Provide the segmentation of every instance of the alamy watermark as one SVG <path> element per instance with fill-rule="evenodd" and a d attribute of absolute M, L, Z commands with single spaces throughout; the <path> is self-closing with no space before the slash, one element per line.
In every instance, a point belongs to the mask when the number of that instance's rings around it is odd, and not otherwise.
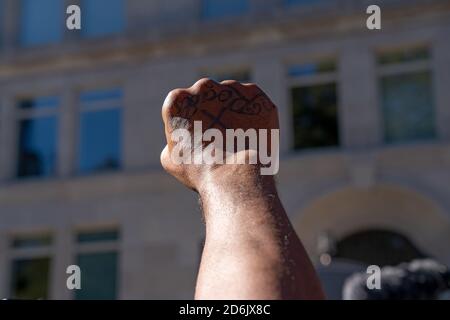
<path fill-rule="evenodd" d="M 81 8 L 77 5 L 69 5 L 66 10 L 66 14 L 69 15 L 66 20 L 66 26 L 68 30 L 80 30 L 81 28 Z"/>
<path fill-rule="evenodd" d="M 243 129 L 225 129 L 225 138 L 221 130 L 212 128 L 208 129 L 203 132 L 202 121 L 194 121 L 193 137 L 189 129 L 179 128 L 174 130 L 171 135 L 171 140 L 175 144 L 170 155 L 172 163 L 177 165 L 186 164 L 202 165 L 245 164 L 261 164 L 260 175 L 274 175 L 278 173 L 279 167 L 279 140 L 280 138 L 279 129 L 248 129 L 244 131 Z M 247 156 L 240 156 L 238 152 L 248 150 Z M 188 121 L 181 118 L 175 118 L 174 121 Z"/>
<path fill-rule="evenodd" d="M 367 274 L 369 275 L 366 281 L 366 287 L 370 290 L 381 290 L 381 270 L 379 266 L 375 265 L 370 265 L 367 269 Z"/>
<path fill-rule="evenodd" d="M 68 30 L 81 30 L 81 10 L 80 6 L 76 5 L 69 5 L 66 10 L 66 13 L 68 16 L 66 20 L 66 26 Z M 377 5 L 371 5 L 367 7 L 366 13 L 370 15 L 367 19 L 366 25 L 369 30 L 381 30 L 381 8 Z"/>
<path fill-rule="evenodd" d="M 66 282 L 66 286 L 68 290 L 80 290 L 81 288 L 81 270 L 79 266 L 77 265 L 71 265 L 67 267 L 66 272 L 69 276 Z"/>
<path fill-rule="evenodd" d="M 371 5 L 367 8 L 366 13 L 371 15 L 367 18 L 366 25 L 369 30 L 381 30 L 381 8 L 377 5 Z"/>

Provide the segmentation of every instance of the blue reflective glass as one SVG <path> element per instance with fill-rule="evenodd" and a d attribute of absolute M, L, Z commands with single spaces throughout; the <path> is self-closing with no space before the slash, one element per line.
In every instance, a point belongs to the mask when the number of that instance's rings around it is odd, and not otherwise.
<path fill-rule="evenodd" d="M 248 0 L 203 0 L 203 17 L 206 19 L 210 19 L 241 15 L 249 11 L 250 6 Z"/>
<path fill-rule="evenodd" d="M 121 143 L 121 109 L 112 109 L 97 111 L 82 112 L 81 117 L 81 126 L 79 170 L 83 173 L 115 169 L 120 167 Z"/>
<path fill-rule="evenodd" d="M 18 170 L 17 177 L 48 176 L 54 174 L 56 165 L 56 161 L 57 139 L 56 135 L 57 129 L 57 120 L 56 116 L 52 116 L 48 117 L 22 120 L 19 125 L 20 134 L 19 141 Z"/>
<path fill-rule="evenodd" d="M 82 25 L 83 23 L 82 32 L 83 36 L 88 37 L 99 37 L 119 33 L 123 31 L 125 27 L 125 5 L 123 0 L 82 0 L 81 4 L 82 8 Z"/>
<path fill-rule="evenodd" d="M 20 41 L 23 46 L 31 46 L 43 44 L 55 43 L 62 40 L 64 23 L 63 22 L 65 10 L 64 9 L 64 0 L 21 0 L 20 37 Z"/>
<path fill-rule="evenodd" d="M 317 68 L 316 64 L 306 64 L 302 65 L 295 65 L 290 67 L 288 72 L 289 76 L 295 77 L 296 76 L 301 76 L 312 75 L 317 73 Z"/>
<path fill-rule="evenodd" d="M 108 100 L 114 100 L 121 99 L 123 96 L 122 90 L 118 89 L 107 89 L 105 90 L 99 90 L 86 92 L 81 94 L 80 97 L 81 103 L 85 104 L 86 103 L 90 103 Z"/>

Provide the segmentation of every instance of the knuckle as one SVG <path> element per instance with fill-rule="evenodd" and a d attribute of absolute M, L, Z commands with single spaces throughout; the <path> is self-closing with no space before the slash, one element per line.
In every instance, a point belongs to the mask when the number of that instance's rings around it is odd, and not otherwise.
<path fill-rule="evenodd" d="M 250 89 L 259 90 L 257 91 L 262 91 L 259 87 L 259 86 L 254 83 L 244 83 L 246 84 L 242 84 L 246 87 Z"/>
<path fill-rule="evenodd" d="M 160 155 L 160 161 L 163 167 L 165 168 L 165 167 L 167 163 L 167 147 L 165 147 L 162 151 Z"/>
<path fill-rule="evenodd" d="M 220 83 L 223 85 L 232 85 L 230 86 L 237 85 L 241 85 L 241 83 L 235 80 L 225 80 Z"/>
<path fill-rule="evenodd" d="M 170 104 L 176 101 L 178 97 L 184 94 L 185 90 L 181 89 L 173 89 L 175 90 L 171 90 L 168 94 L 167 99 L 169 103 Z"/>
<path fill-rule="evenodd" d="M 160 161 L 163 168 L 165 170 L 168 172 L 172 171 L 171 170 L 170 161 L 169 150 L 167 145 L 162 151 L 160 155 Z"/>
<path fill-rule="evenodd" d="M 174 89 L 169 92 L 163 104 L 162 109 L 162 115 L 170 113 L 174 106 L 177 100 L 181 96 L 185 93 L 185 90 L 183 89 Z"/>
<path fill-rule="evenodd" d="M 191 88 L 195 90 L 196 89 L 201 91 L 202 90 L 213 87 L 217 85 L 217 82 L 209 78 L 201 78 L 203 79 L 198 80 Z"/>

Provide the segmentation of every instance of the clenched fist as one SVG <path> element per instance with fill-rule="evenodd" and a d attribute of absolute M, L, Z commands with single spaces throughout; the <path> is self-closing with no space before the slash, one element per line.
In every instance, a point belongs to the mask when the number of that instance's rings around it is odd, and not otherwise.
<path fill-rule="evenodd" d="M 198 192 L 201 199 L 206 230 L 206 238 L 197 282 L 196 299 L 321 299 L 323 295 L 313 268 L 300 241 L 290 223 L 279 198 L 273 176 L 278 169 L 278 131 L 279 127 L 277 109 L 267 96 L 255 84 L 243 84 L 233 81 L 219 83 L 204 78 L 187 89 L 178 89 L 169 93 L 162 109 L 167 144 L 160 157 L 164 168 L 188 187 Z"/>
<path fill-rule="evenodd" d="M 278 132 L 279 126 L 277 109 L 264 92 L 254 84 L 244 84 L 234 81 L 226 81 L 219 83 L 209 79 L 201 79 L 190 88 L 173 90 L 168 94 L 162 109 L 162 117 L 164 122 L 167 145 L 161 156 L 161 161 L 164 168 L 188 187 L 198 191 L 205 182 L 219 178 L 223 181 L 223 176 L 247 173 L 251 171 L 256 173 L 255 168 L 266 168 L 259 171 L 265 174 L 275 174 L 278 169 Z"/>

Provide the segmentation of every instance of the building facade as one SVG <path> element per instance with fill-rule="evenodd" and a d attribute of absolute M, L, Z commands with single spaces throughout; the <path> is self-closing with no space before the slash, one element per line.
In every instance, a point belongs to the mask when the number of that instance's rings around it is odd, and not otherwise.
<path fill-rule="evenodd" d="M 290 217 L 322 277 L 329 296 L 337 299 L 344 276 L 369 264 L 393 264 L 427 255 L 450 265 L 450 0 L 340 0 L 336 1 L 268 0 L 173 0 L 169 1 L 113 0 L 39 0 L 1 0 L 0 15 L 0 297 L 66 299 L 112 298 L 125 299 L 192 298 L 204 234 L 196 197 L 160 169 L 159 156 L 165 140 L 160 113 L 165 96 L 171 89 L 190 86 L 203 75 L 219 80 L 229 78 L 257 83 L 279 107 L 281 131 L 281 161 L 278 182 L 281 196 Z M 81 5 L 82 27 L 80 31 L 66 30 L 66 7 L 71 4 Z M 68 265 L 78 264 L 82 271 L 82 291 L 69 291 L 66 286 Z M 382 8 L 382 30 L 368 30 L 366 8 L 373 3 Z"/>

